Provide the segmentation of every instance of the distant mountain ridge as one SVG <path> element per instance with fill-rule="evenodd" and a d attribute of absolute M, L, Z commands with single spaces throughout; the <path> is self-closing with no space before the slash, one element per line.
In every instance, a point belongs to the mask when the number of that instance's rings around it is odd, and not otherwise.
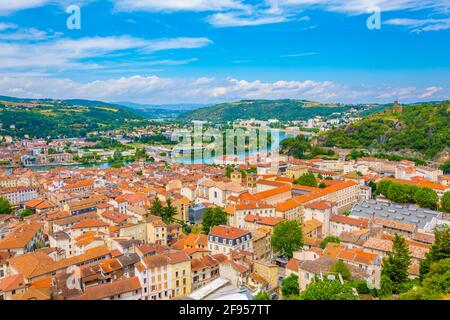
<path fill-rule="evenodd" d="M 139 121 L 144 119 L 144 116 L 139 114 L 134 110 L 125 106 L 97 101 L 71 99 L 73 100 L 33 99 L 28 99 L 0 96 L 0 113 L 1 135 L 9 135 L 17 137 L 24 137 L 26 136 L 42 138 L 51 137 L 73 137 L 84 136 L 90 131 L 114 129 L 124 125 L 130 121 Z"/>
<path fill-rule="evenodd" d="M 191 104 L 187 103 L 173 104 L 144 104 L 129 102 L 117 102 L 118 104 L 129 107 L 135 109 L 151 109 L 178 111 L 193 110 L 201 108 L 208 106 L 208 104 Z"/>
<path fill-rule="evenodd" d="M 354 109 L 362 109 L 378 106 L 384 109 L 384 105 L 348 104 L 325 104 L 318 102 L 304 100 L 284 99 L 279 100 L 243 100 L 235 102 L 218 104 L 191 111 L 181 114 L 179 118 L 187 120 L 229 121 L 233 121 L 239 119 L 250 119 L 263 120 L 276 119 L 284 121 L 295 120 L 306 120 L 318 116 L 329 116 L 337 112 L 345 112 Z"/>

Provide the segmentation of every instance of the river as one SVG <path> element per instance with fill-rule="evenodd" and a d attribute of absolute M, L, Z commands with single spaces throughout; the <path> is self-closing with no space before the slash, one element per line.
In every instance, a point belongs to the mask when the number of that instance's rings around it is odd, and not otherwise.
<path fill-rule="evenodd" d="M 288 134 L 283 131 L 275 129 L 271 130 L 272 137 L 272 141 L 271 145 L 267 148 L 267 152 L 274 150 L 279 150 L 280 142 L 287 138 L 295 137 L 295 134 Z M 177 163 L 188 164 L 214 164 L 215 157 L 209 156 L 203 157 L 199 157 L 194 160 L 189 156 L 182 157 L 173 157 L 173 161 Z M 235 156 L 242 160 L 249 156 L 256 154 L 261 151 L 257 149 L 247 150 L 244 152 L 239 153 Z"/>

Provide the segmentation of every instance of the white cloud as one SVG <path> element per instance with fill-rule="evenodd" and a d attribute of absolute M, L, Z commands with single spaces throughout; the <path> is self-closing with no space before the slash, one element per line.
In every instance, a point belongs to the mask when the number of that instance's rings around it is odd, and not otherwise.
<path fill-rule="evenodd" d="M 14 74 L 0 75 L 0 95 L 17 95 L 23 97 L 39 98 L 48 97 L 64 99 L 73 98 L 98 99 L 108 101 L 131 101 L 141 103 L 212 103 L 245 99 L 269 99 L 290 98 L 305 99 L 326 102 L 389 102 L 395 99 L 399 99 L 404 102 L 413 102 L 423 100 L 441 100 L 450 98 L 450 88 L 445 88 L 434 86 L 423 88 L 410 87 L 366 86 L 349 86 L 327 81 L 283 81 L 266 82 L 259 80 L 248 80 L 232 78 L 222 79 L 203 77 L 194 79 L 184 78 L 164 78 L 153 75 L 147 76 L 139 75 L 86 82 L 78 82 L 68 79 L 42 76 L 38 74 L 25 76 Z"/>
<path fill-rule="evenodd" d="M 267 0 L 271 3 L 275 4 L 279 7 L 315 8 L 330 11 L 352 14 L 366 14 L 368 9 L 376 7 L 380 8 L 383 12 L 392 11 L 412 10 L 435 9 L 449 8 L 448 0 L 370 0 Z"/>
<path fill-rule="evenodd" d="M 72 68 L 80 69 L 99 68 L 102 60 L 106 55 L 120 53 L 132 59 L 142 56 L 147 56 L 151 53 L 164 50 L 201 48 L 213 42 L 206 38 L 182 38 L 150 40 L 126 36 L 97 37 L 74 39 L 59 39 L 54 41 L 50 41 L 35 43 L 10 43 L 0 42 L 0 69 L 29 68 L 55 68 L 61 70 Z M 152 64 L 183 64 L 196 60 L 192 59 L 183 61 L 169 60 L 158 61 Z M 86 62 L 85 59 L 96 59 L 97 63 Z"/>
<path fill-rule="evenodd" d="M 315 52 L 307 52 L 305 53 L 290 54 L 286 54 L 279 56 L 283 58 L 298 57 L 311 56 L 319 54 Z"/>
<path fill-rule="evenodd" d="M 117 10 L 126 11 L 170 11 L 220 11 L 230 9 L 241 9 L 245 8 L 241 0 L 115 0 L 115 6 Z"/>
<path fill-rule="evenodd" d="M 14 28 L 10 26 L 9 30 L 13 30 L 12 32 L 0 33 L 0 40 L 17 41 L 36 41 L 49 40 L 47 39 L 58 37 L 62 35 L 62 33 L 49 32 L 36 29 L 37 28 L 27 28 L 29 29 L 22 28 L 18 28 L 16 25 Z M 0 26 L 0 32 L 1 30 L 1 24 Z M 8 30 L 7 28 L 3 30 Z"/>
<path fill-rule="evenodd" d="M 10 12 L 42 6 L 53 1 L 49 0 L 0 0 L 0 12 Z"/>
<path fill-rule="evenodd" d="M 146 47 L 146 50 L 151 52 L 158 51 L 174 49 L 191 49 L 204 47 L 209 45 L 213 43 L 210 39 L 206 38 L 175 38 L 173 39 L 163 39 L 152 41 L 150 41 Z"/>
<path fill-rule="evenodd" d="M 0 31 L 2 31 L 12 29 L 16 29 L 17 27 L 17 25 L 12 23 L 0 23 Z"/>
<path fill-rule="evenodd" d="M 429 87 L 425 89 L 423 93 L 420 97 L 421 98 L 426 99 L 424 98 L 429 98 L 434 96 L 438 93 L 443 91 L 444 89 L 445 88 L 434 86 L 433 87 Z"/>
<path fill-rule="evenodd" d="M 395 19 L 390 19 L 384 23 L 392 25 L 404 26 L 408 27 L 412 32 L 419 33 L 425 31 L 434 31 L 445 30 L 450 29 L 450 18 L 444 19 L 410 19 L 404 18 L 402 19 L 399 18 Z"/>
<path fill-rule="evenodd" d="M 217 27 L 230 27 L 247 26 L 251 26 L 271 24 L 285 22 L 289 21 L 289 17 L 281 15 L 271 16 L 273 15 L 256 16 L 242 15 L 238 13 L 231 12 L 227 13 L 218 13 L 213 15 L 208 18 L 208 22 L 213 25 Z"/>

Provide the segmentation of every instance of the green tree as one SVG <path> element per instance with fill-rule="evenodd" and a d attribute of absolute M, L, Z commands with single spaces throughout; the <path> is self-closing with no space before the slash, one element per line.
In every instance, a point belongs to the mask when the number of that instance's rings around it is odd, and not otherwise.
<path fill-rule="evenodd" d="M 384 195 L 382 196 L 388 197 L 388 191 L 390 187 L 393 183 L 391 180 L 382 180 L 382 181 L 378 183 L 377 187 L 377 191 L 378 193 Z"/>
<path fill-rule="evenodd" d="M 407 292 L 400 295 L 400 300 L 435 300 L 442 299 L 443 295 L 447 295 L 450 294 L 450 258 L 445 259 L 434 262 L 430 265 L 429 271 L 426 277 L 422 282 L 420 286 L 415 286 Z"/>
<path fill-rule="evenodd" d="M 317 280 L 310 283 L 300 296 L 301 300 L 357 300 L 357 296 L 354 294 L 353 289 L 350 283 L 346 283 L 342 284 L 339 280 Z"/>
<path fill-rule="evenodd" d="M 219 207 L 215 207 L 213 208 L 208 208 L 205 213 L 203 217 L 202 223 L 203 227 L 203 231 L 205 234 L 209 233 L 212 227 L 220 225 L 224 225 L 227 224 L 227 214 Z"/>
<path fill-rule="evenodd" d="M 447 225 L 442 228 L 437 228 L 434 230 L 435 238 L 433 244 L 430 249 L 425 255 L 425 259 L 421 260 L 420 265 L 420 278 L 423 280 L 428 273 L 430 269 L 431 263 L 437 262 L 441 260 L 450 258 L 450 229 Z"/>
<path fill-rule="evenodd" d="M 415 185 L 404 185 L 406 186 L 407 200 L 409 202 L 415 202 L 414 197 L 416 193 L 420 190 L 420 187 Z"/>
<path fill-rule="evenodd" d="M 347 281 L 351 280 L 352 278 L 351 272 L 350 271 L 348 267 L 342 260 L 338 260 L 335 264 L 330 267 L 330 272 L 341 274 L 342 278 Z"/>
<path fill-rule="evenodd" d="M 447 160 L 446 162 L 442 164 L 439 168 L 444 171 L 445 174 L 450 174 L 450 160 Z"/>
<path fill-rule="evenodd" d="M 157 197 L 156 196 L 152 203 L 152 205 L 150 209 L 150 214 L 155 216 L 159 216 L 162 217 L 164 208 L 159 198 Z"/>
<path fill-rule="evenodd" d="M 375 182 L 371 181 L 369 181 L 368 186 L 371 187 L 372 191 L 371 190 L 372 194 L 372 198 L 375 198 L 378 192 L 377 190 L 377 186 Z"/>
<path fill-rule="evenodd" d="M 295 181 L 295 184 L 300 185 L 312 187 L 317 187 L 317 181 L 313 173 L 305 173 Z"/>
<path fill-rule="evenodd" d="M 177 213 L 177 208 L 172 205 L 172 201 L 171 198 L 167 198 L 166 205 L 163 209 L 162 214 L 163 221 L 168 224 L 172 223 L 173 222 L 173 218 Z"/>
<path fill-rule="evenodd" d="M 299 286 L 298 277 L 296 274 L 292 273 L 291 275 L 283 279 L 281 288 L 281 292 L 283 297 L 283 299 L 288 300 L 290 297 L 299 295 Z"/>
<path fill-rule="evenodd" d="M 450 191 L 446 192 L 445 192 L 441 199 L 441 206 L 444 211 L 450 213 Z"/>
<path fill-rule="evenodd" d="M 296 220 L 285 220 L 276 225 L 273 232 L 272 240 L 271 240 L 274 251 L 289 259 L 293 257 L 293 252 L 300 249 L 303 245 L 303 231 L 301 227 Z"/>
<path fill-rule="evenodd" d="M 438 205 L 439 198 L 436 192 L 433 190 L 429 188 L 421 188 L 416 192 L 414 196 L 414 200 L 419 206 L 423 208 L 427 208 L 436 209 Z"/>
<path fill-rule="evenodd" d="M 352 287 L 353 287 L 357 290 L 358 294 L 370 294 L 373 289 L 369 289 L 367 281 L 363 280 L 352 280 L 351 283 Z"/>
<path fill-rule="evenodd" d="M 388 199 L 394 202 L 401 203 L 405 203 L 408 199 L 408 187 L 404 184 L 396 183 L 392 183 L 389 187 L 388 189 L 387 196 Z"/>
<path fill-rule="evenodd" d="M 34 214 L 34 212 L 29 209 L 24 209 L 21 213 L 20 215 L 20 219 L 23 220 L 25 219 L 25 217 L 29 216 Z"/>
<path fill-rule="evenodd" d="M 408 279 L 408 269 L 410 265 L 412 260 L 409 248 L 404 238 L 400 234 L 396 234 L 393 240 L 392 251 L 387 253 L 387 256 L 383 259 L 382 266 L 381 281 L 382 289 L 383 291 L 383 285 L 385 286 L 385 291 L 388 292 L 387 287 L 391 287 L 392 293 L 398 294 L 403 290 L 403 285 Z"/>
<path fill-rule="evenodd" d="M 271 300 L 271 298 L 268 292 L 264 291 L 259 291 L 253 298 L 252 300 Z"/>
<path fill-rule="evenodd" d="M 328 236 L 324 238 L 320 244 L 320 247 L 323 249 L 325 249 L 328 243 L 340 243 L 340 241 L 339 237 L 332 236 Z"/>
<path fill-rule="evenodd" d="M 234 171 L 234 168 L 232 166 L 228 166 L 226 167 L 226 171 L 225 175 L 226 177 L 231 178 L 231 173 L 235 172 Z"/>
<path fill-rule="evenodd" d="M 8 200 L 9 199 L 4 198 L 0 198 L 0 214 L 11 214 L 13 211 L 11 206 Z"/>

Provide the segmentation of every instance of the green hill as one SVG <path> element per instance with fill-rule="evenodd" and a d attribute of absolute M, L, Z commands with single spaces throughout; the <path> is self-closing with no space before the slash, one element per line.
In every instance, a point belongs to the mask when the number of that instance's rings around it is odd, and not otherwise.
<path fill-rule="evenodd" d="M 1 135 L 11 135 L 17 137 L 22 137 L 25 135 L 41 138 L 48 137 L 72 137 L 85 136 L 87 132 L 94 131 L 100 129 L 113 129 L 123 125 L 125 122 L 133 120 L 141 120 L 142 116 L 137 114 L 129 108 L 117 105 L 105 103 L 99 101 L 77 100 L 53 100 L 49 99 L 41 100 L 23 99 L 7 97 L 0 97 L 0 122 L 2 125 Z"/>
<path fill-rule="evenodd" d="M 255 119 L 259 120 L 278 119 L 283 121 L 296 120 L 306 120 L 318 116 L 323 116 L 327 117 L 337 112 L 344 112 L 353 109 L 364 109 L 368 106 L 356 105 L 334 104 L 324 104 L 303 100 L 297 100 L 286 99 L 282 100 L 244 100 L 237 102 L 219 104 L 187 112 L 180 116 L 181 119 L 190 120 L 206 120 L 216 122 L 222 122 L 233 121 L 239 119 Z"/>
<path fill-rule="evenodd" d="M 404 106 L 402 112 L 395 113 L 392 111 L 388 111 L 370 116 L 345 127 L 329 131 L 321 139 L 322 144 L 326 146 L 335 146 L 345 148 L 364 148 L 381 151 L 399 151 L 420 153 L 427 158 L 431 159 L 450 146 L 450 101 L 426 104 Z"/>

